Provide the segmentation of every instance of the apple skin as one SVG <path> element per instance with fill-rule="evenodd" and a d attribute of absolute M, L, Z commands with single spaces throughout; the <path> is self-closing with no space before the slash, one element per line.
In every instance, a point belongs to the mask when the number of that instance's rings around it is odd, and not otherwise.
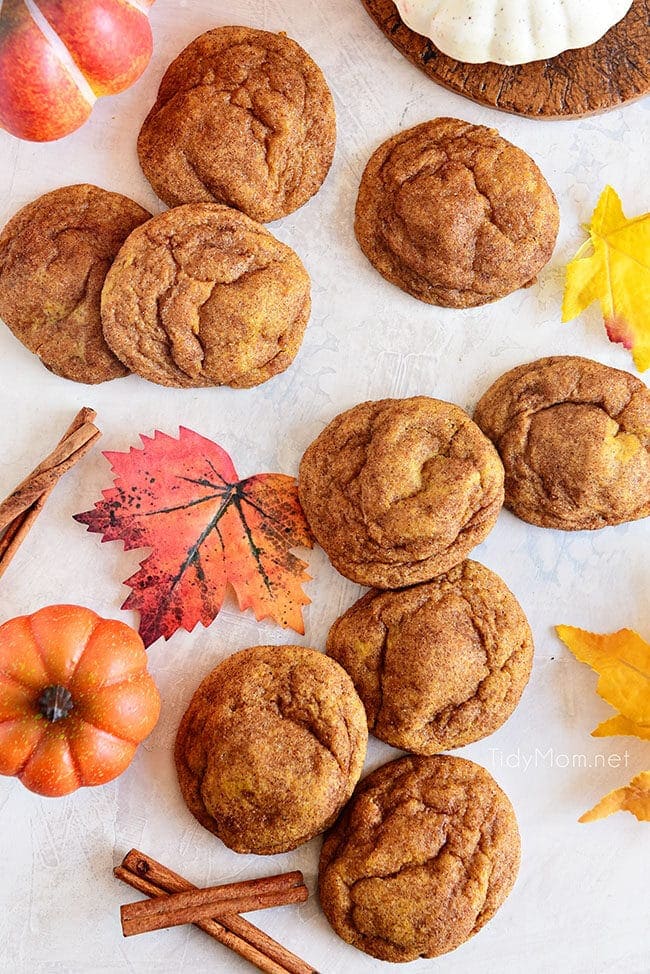
<path fill-rule="evenodd" d="M 4 0 L 0 16 L 0 126 L 19 138 L 34 141 L 48 141 L 60 138 L 79 128 L 89 118 L 93 105 L 81 92 L 71 75 L 62 64 L 49 42 L 35 24 L 21 0 Z"/>
<path fill-rule="evenodd" d="M 96 96 L 118 93 L 131 86 L 140 76 L 149 62 L 153 46 L 151 30 L 147 14 L 127 0 L 36 0 L 36 4 L 58 37 L 60 43 L 53 44 L 37 26 L 23 0 L 5 0 L 0 5 L 0 127 L 21 139 L 40 142 L 56 140 L 78 129 L 89 118 Z M 89 87 L 85 91 L 66 64 L 65 48 Z M 141 0 L 139 7 L 150 7 L 155 0 Z"/>
<path fill-rule="evenodd" d="M 140 10 L 124 0 L 41 0 L 37 0 L 39 8 L 67 48 L 97 96 L 119 93 L 130 87 L 141 75 L 149 63 L 153 48 L 153 39 L 148 17 Z"/>

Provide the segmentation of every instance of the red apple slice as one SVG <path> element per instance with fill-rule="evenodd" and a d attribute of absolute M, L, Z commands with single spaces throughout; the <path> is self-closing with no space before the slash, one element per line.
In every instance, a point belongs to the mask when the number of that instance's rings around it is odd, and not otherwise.
<path fill-rule="evenodd" d="M 0 9 L 0 126 L 20 138 L 36 141 L 47 141 L 59 138 L 79 128 L 89 117 L 95 100 L 91 89 L 82 90 L 76 79 L 31 16 L 22 0 L 4 0 Z"/>
<path fill-rule="evenodd" d="M 116 94 L 131 86 L 140 76 L 149 62 L 153 47 L 152 31 L 147 16 L 137 4 L 123 0 L 36 0 L 36 4 L 58 36 L 63 42 L 96 95 Z"/>
<path fill-rule="evenodd" d="M 152 35 L 147 14 L 154 0 L 0 0 L 0 126 L 20 138 L 35 141 L 50 141 L 71 133 L 86 121 L 98 96 L 117 93 L 131 86 L 140 76 L 149 62 L 152 51 Z"/>

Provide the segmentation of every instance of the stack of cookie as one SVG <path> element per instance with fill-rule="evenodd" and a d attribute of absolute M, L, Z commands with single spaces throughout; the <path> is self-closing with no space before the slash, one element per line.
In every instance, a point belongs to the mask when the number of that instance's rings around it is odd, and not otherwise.
<path fill-rule="evenodd" d="M 503 502 L 520 517 L 536 525 L 567 530 L 594 529 L 650 516 L 650 391 L 634 376 L 580 357 L 552 357 L 515 368 L 495 382 L 478 404 L 474 422 L 459 406 L 424 397 L 363 403 L 336 417 L 306 450 L 300 466 L 299 495 L 312 531 L 336 568 L 350 580 L 373 587 L 330 628 L 326 651 L 347 670 L 365 706 L 369 730 L 382 741 L 418 755 L 389 763 L 366 778 L 324 843 L 320 864 L 320 896 L 327 917 L 341 938 L 372 955 L 388 961 L 407 961 L 451 950 L 479 930 L 509 894 L 519 866 L 519 838 L 512 806 L 488 773 L 470 761 L 438 754 L 483 738 L 500 727 L 516 707 L 531 672 L 534 642 L 523 610 L 500 578 L 466 556 L 491 531 Z"/>
<path fill-rule="evenodd" d="M 89 185 L 67 186 L 42 197 L 19 212 L 0 234 L 0 315 L 13 332 L 53 372 L 79 382 L 98 383 L 133 372 L 161 385 L 187 387 L 223 385 L 246 387 L 257 385 L 288 368 L 299 350 L 310 313 L 310 279 L 299 257 L 261 225 L 294 212 L 317 192 L 331 167 L 336 139 L 334 104 L 323 74 L 307 53 L 287 36 L 241 27 L 222 27 L 200 36 L 178 56 L 163 77 L 157 99 L 140 132 L 138 150 L 143 170 L 161 199 L 173 209 L 154 218 L 130 199 Z"/>
<path fill-rule="evenodd" d="M 515 709 L 531 671 L 533 640 L 523 611 L 499 576 L 466 557 L 492 530 L 504 500 L 504 469 L 494 445 L 459 406 L 426 397 L 415 398 L 364 403 L 335 418 L 305 452 L 300 468 L 299 496 L 313 533 L 340 572 L 354 581 L 374 587 L 334 624 L 328 638 L 328 652 L 348 670 L 366 707 L 370 731 L 387 743 L 426 756 L 475 741 L 495 731 Z"/>

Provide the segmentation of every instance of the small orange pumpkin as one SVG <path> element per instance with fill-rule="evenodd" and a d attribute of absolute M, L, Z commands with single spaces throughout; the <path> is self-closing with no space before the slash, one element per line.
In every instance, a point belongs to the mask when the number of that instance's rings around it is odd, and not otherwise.
<path fill-rule="evenodd" d="M 0 626 L 0 775 L 17 776 L 29 790 L 50 797 L 65 795 L 83 786 L 100 785 L 120 775 L 130 763 L 139 744 L 157 724 L 161 705 L 158 690 L 147 670 L 147 658 L 143 642 L 133 629 L 122 622 L 104 619 L 85 607 L 57 604 L 11 620 Z"/>

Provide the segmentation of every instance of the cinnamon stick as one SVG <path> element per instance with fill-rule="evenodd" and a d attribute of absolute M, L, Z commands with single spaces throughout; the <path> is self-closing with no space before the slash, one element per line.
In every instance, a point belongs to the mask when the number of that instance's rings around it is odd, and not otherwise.
<path fill-rule="evenodd" d="M 75 417 L 54 450 L 0 505 L 0 531 L 4 531 L 0 540 L 0 578 L 2 576 L 40 513 L 60 477 L 92 447 L 101 434 L 93 424 L 96 414 L 90 407 L 83 407 Z"/>
<path fill-rule="evenodd" d="M 199 920 L 194 924 L 213 938 L 237 953 L 266 974 L 318 974 L 315 968 L 304 961 L 244 918 L 231 913 L 219 920 Z M 151 858 L 136 850 L 131 850 L 124 859 L 122 865 L 114 870 L 116 877 L 141 892 L 153 897 L 169 893 L 197 889 L 189 881 Z"/>
<path fill-rule="evenodd" d="M 252 964 L 265 974 L 293 974 L 295 968 L 290 968 L 280 965 L 266 954 L 245 940 L 239 937 L 214 920 L 198 920 L 195 925 L 213 938 L 227 947 Z M 133 888 L 151 897 L 159 897 L 165 894 L 162 890 L 151 882 L 121 866 L 114 869 L 115 876 Z M 305 974 L 313 970 L 310 968 L 305 968 Z M 296 967 L 297 974 L 302 974 Z"/>
<path fill-rule="evenodd" d="M 237 887 L 241 884 L 235 883 L 228 887 L 213 886 L 206 889 L 189 890 L 185 893 L 172 893 L 155 900 L 142 900 L 138 903 L 128 903 L 121 908 L 122 932 L 126 938 L 156 930 L 162 930 L 166 927 L 179 927 L 197 920 L 217 919 L 230 913 L 251 913 L 256 910 L 266 910 L 276 906 L 287 906 L 291 903 L 304 903 L 309 895 L 307 888 L 304 884 L 258 891 L 258 882 L 254 880 L 243 885 L 249 888 L 239 891 Z"/>
<path fill-rule="evenodd" d="M 52 452 L 24 479 L 0 505 L 0 530 L 4 529 L 20 514 L 32 506 L 44 492 L 53 489 L 61 476 L 85 455 L 100 435 L 99 430 L 90 422 L 86 421 L 63 437 Z"/>

